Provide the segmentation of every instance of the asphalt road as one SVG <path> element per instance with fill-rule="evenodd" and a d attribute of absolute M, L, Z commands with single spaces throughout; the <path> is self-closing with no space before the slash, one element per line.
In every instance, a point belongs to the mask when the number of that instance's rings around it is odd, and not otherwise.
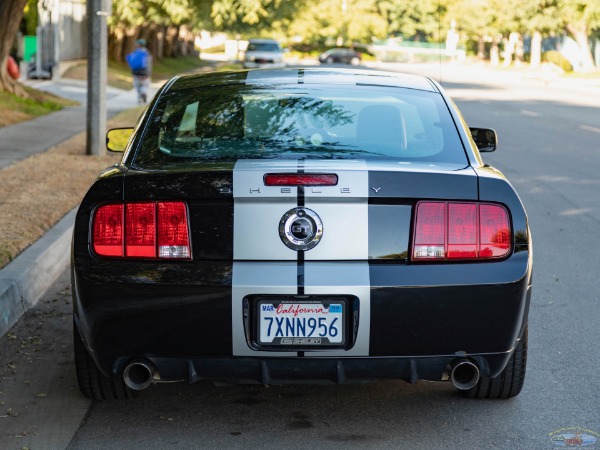
<path fill-rule="evenodd" d="M 448 384 L 391 382 L 353 386 L 214 386 L 210 383 L 161 385 L 149 388 L 131 402 L 89 402 L 78 394 L 74 377 L 68 280 L 66 273 L 50 294 L 0 341 L 1 362 L 0 373 L 0 449 L 56 449 L 213 448 L 289 448 L 530 449 L 557 448 L 551 437 L 579 431 L 598 440 L 587 448 L 600 448 L 600 286 L 598 272 L 600 265 L 600 196 L 600 94 L 591 95 L 581 89 L 557 90 L 536 80 L 525 80 L 503 88 L 507 76 L 493 79 L 472 73 L 467 83 L 451 70 L 441 78 L 471 125 L 496 128 L 501 140 L 497 152 L 483 155 L 485 161 L 503 171 L 516 187 L 528 211 L 534 242 L 534 289 L 530 313 L 528 366 L 525 387 L 517 398 L 505 401 L 465 400 Z"/>

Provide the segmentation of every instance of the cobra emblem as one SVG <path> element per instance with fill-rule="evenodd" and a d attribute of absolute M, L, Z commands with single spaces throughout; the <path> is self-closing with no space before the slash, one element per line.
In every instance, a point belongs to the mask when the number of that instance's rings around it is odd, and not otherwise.
<path fill-rule="evenodd" d="M 281 219 L 279 225 L 279 234 L 282 241 L 288 248 L 297 251 L 305 251 L 314 248 L 319 242 L 323 235 L 323 227 L 321 219 L 315 212 L 307 208 L 299 207 L 289 210 Z"/>

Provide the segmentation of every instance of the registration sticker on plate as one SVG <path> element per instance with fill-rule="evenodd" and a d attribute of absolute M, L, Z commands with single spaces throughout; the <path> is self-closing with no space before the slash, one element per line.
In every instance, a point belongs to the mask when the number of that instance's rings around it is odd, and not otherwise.
<path fill-rule="evenodd" d="M 315 302 L 304 302 L 284 301 L 278 302 L 268 301 L 262 301 L 258 303 L 259 317 L 259 341 L 260 345 L 295 346 L 320 346 L 343 345 L 345 341 L 344 332 L 344 302 L 325 303 Z"/>

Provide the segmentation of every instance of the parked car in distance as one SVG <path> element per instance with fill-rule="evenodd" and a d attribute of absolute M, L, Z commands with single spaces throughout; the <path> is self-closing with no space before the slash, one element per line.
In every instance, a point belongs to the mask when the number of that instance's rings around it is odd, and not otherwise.
<path fill-rule="evenodd" d="M 248 45 L 244 54 L 243 65 L 244 68 L 282 68 L 286 66 L 283 59 L 284 51 L 278 41 L 271 39 L 261 39 L 253 38 L 248 41 Z"/>
<path fill-rule="evenodd" d="M 103 171 L 84 196 L 75 218 L 71 264 L 75 363 L 81 393 L 93 399 L 126 398 L 154 383 L 207 380 L 259 384 L 368 382 L 386 379 L 448 381 L 470 398 L 505 398 L 517 396 L 524 385 L 533 258 L 527 214 L 516 192 L 502 173 L 482 161 L 480 152 L 497 150 L 497 138 L 493 128 L 468 128 L 458 109 L 438 83 L 426 77 L 351 68 L 304 68 L 194 74 L 175 77 L 162 86 L 134 128 L 110 130 L 107 135 L 107 148 L 124 153 L 120 163 Z"/>
<path fill-rule="evenodd" d="M 340 63 L 356 65 L 360 64 L 362 58 L 360 53 L 354 50 L 346 48 L 332 48 L 321 54 L 318 59 L 321 64 Z"/>

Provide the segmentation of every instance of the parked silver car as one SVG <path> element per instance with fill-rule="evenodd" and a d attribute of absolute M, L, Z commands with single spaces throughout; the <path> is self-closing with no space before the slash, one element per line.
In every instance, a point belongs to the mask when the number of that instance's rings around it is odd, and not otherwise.
<path fill-rule="evenodd" d="M 286 66 L 283 60 L 284 51 L 278 41 L 270 39 L 250 39 L 244 56 L 243 67 L 246 68 L 282 68 Z"/>

